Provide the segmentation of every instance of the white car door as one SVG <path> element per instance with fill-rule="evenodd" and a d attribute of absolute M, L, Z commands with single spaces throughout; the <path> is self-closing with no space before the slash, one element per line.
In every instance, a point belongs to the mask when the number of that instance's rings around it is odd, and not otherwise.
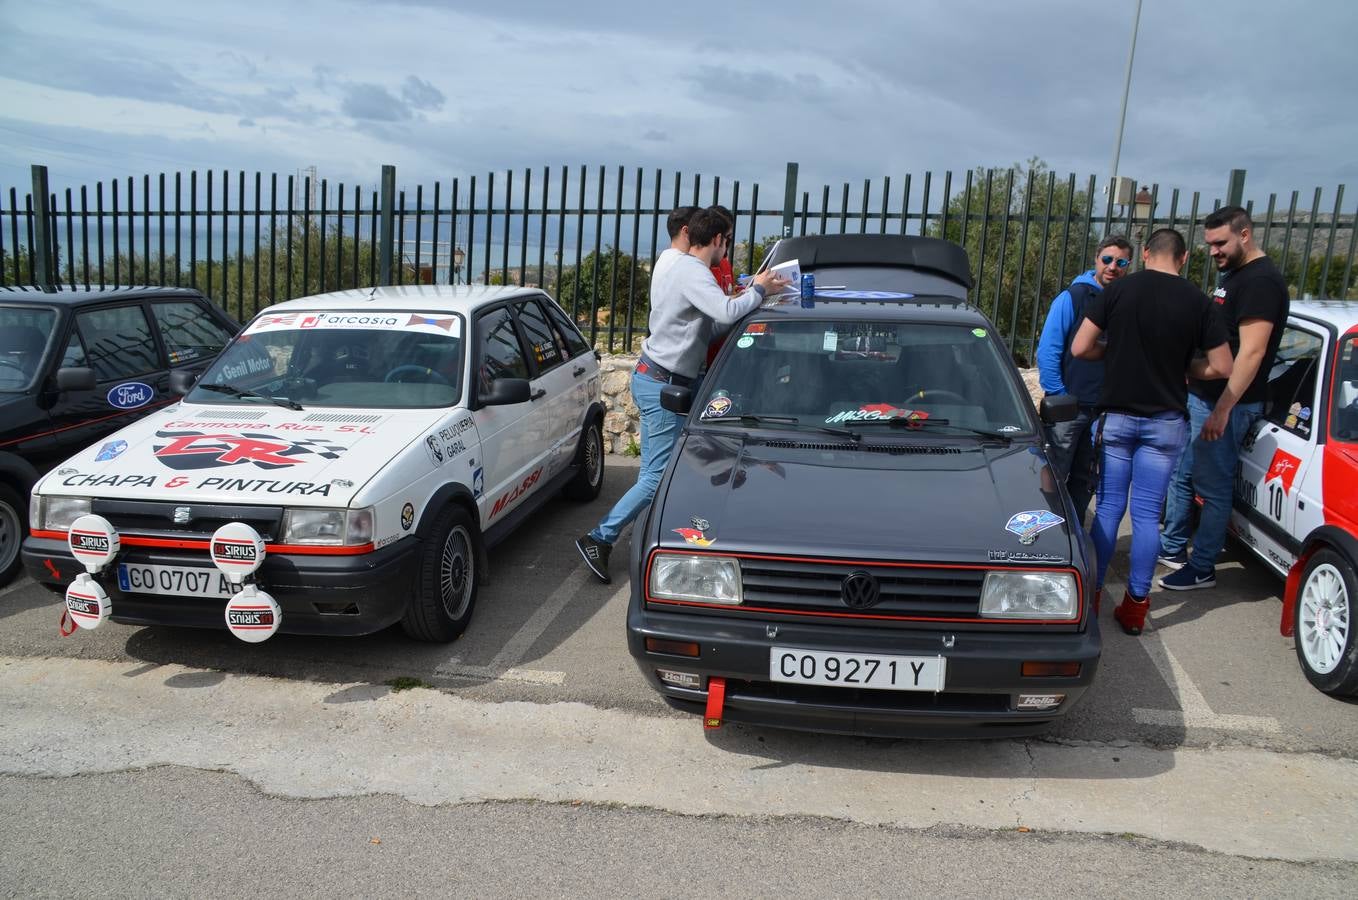
<path fill-rule="evenodd" d="M 1320 480 L 1306 477 L 1316 455 L 1316 438 L 1324 423 L 1317 424 L 1317 392 L 1326 361 L 1325 338 L 1319 327 L 1293 321 L 1286 326 L 1269 375 L 1269 389 L 1264 411 L 1244 445 L 1236 475 L 1236 506 L 1232 522 L 1233 529 L 1260 557 L 1284 575 L 1295 561 L 1297 543 L 1323 510 L 1322 499 L 1316 492 Z"/>
<path fill-rule="evenodd" d="M 567 367 L 570 371 L 569 402 L 563 404 L 567 417 L 562 448 L 563 466 L 571 464 L 578 446 L 585 416 L 592 404 L 601 398 L 601 378 L 598 362 L 593 349 L 567 314 L 553 302 L 544 300 L 542 304 L 551 318 L 558 340 L 568 359 Z"/>
<path fill-rule="evenodd" d="M 495 406 L 478 406 L 474 414 L 481 445 L 480 475 L 474 475 L 473 491 L 476 495 L 483 528 L 488 527 L 521 502 L 543 476 L 542 448 L 546 446 L 547 410 L 543 403 L 531 401 Z M 484 397 L 497 380 L 508 378 L 529 379 L 530 372 L 509 306 L 500 306 L 478 314 L 474 329 L 471 383 L 479 398 Z"/>
<path fill-rule="evenodd" d="M 568 466 L 573 456 L 583 414 L 577 383 L 580 378 L 572 373 L 580 367 L 580 363 L 571 361 L 561 344 L 541 303 L 534 298 L 515 304 L 526 345 L 538 374 L 533 388 L 546 391 L 546 396 L 540 400 L 548 409 L 550 436 L 550 445 L 547 456 L 547 474 L 554 476 Z"/>

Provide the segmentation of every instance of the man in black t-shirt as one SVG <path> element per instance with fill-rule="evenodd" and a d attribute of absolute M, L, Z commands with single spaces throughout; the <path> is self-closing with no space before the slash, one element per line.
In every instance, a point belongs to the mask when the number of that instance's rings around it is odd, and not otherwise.
<path fill-rule="evenodd" d="M 1145 270 L 1120 279 L 1089 301 L 1071 348 L 1075 357 L 1105 360 L 1105 371 L 1098 409 L 1100 415 L 1096 440 L 1101 449 L 1097 507 L 1091 532 L 1097 560 L 1096 598 L 1100 595 L 1130 491 L 1133 533 L 1127 591 L 1113 615 L 1128 634 L 1139 634 L 1143 627 L 1159 541 L 1159 520 L 1171 474 L 1189 438 L 1185 374 L 1205 379 L 1228 377 L 1232 367 L 1226 331 L 1209 298 L 1178 274 L 1188 257 L 1185 243 L 1179 232 L 1164 227 L 1152 233 L 1142 252 Z M 1106 332 L 1106 347 L 1098 340 Z"/>
<path fill-rule="evenodd" d="M 1205 218 L 1205 241 L 1219 270 L 1226 273 L 1214 295 L 1228 330 L 1234 365 L 1229 381 L 1190 381 L 1189 415 L 1193 439 L 1179 462 L 1171 484 L 1160 548 L 1160 562 L 1174 571 L 1159 581 L 1165 589 L 1189 590 L 1214 586 L 1214 565 L 1224 545 L 1231 510 L 1233 481 L 1243 441 L 1262 411 L 1267 392 L 1267 379 L 1289 311 L 1290 302 L 1285 280 L 1273 262 L 1252 240 L 1252 223 L 1245 209 L 1228 206 Z M 1204 501 L 1196 533 L 1192 535 L 1192 552 L 1188 554 L 1195 492 Z"/>

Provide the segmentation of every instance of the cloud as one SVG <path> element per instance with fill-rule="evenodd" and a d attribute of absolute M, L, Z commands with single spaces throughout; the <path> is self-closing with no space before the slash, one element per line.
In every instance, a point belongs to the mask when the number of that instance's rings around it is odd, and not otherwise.
<path fill-rule="evenodd" d="M 385 88 L 379 85 L 368 83 L 355 83 L 345 86 L 341 108 L 344 113 L 356 119 L 384 122 L 402 121 L 411 118 L 411 111 L 408 105 L 394 96 Z"/>
<path fill-rule="evenodd" d="M 407 77 L 401 88 L 401 95 L 411 109 L 438 111 L 443 107 L 445 100 L 444 94 L 431 84 L 411 74 Z"/>

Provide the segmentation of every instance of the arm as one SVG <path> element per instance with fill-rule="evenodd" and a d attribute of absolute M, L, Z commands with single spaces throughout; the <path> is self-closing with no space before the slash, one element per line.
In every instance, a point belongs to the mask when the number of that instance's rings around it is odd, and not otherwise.
<path fill-rule="evenodd" d="M 1202 380 L 1211 380 L 1228 378 L 1232 375 L 1233 363 L 1228 344 L 1224 343 L 1207 351 L 1207 357 L 1192 360 L 1189 369 L 1189 375 L 1194 378 Z"/>
<path fill-rule="evenodd" d="M 1078 358 L 1088 360 L 1098 360 L 1103 358 L 1106 350 L 1106 345 L 1097 342 L 1104 331 L 1087 318 L 1081 324 L 1072 343 L 1072 354 Z"/>
<path fill-rule="evenodd" d="M 766 271 L 753 278 L 751 288 L 729 298 L 718 286 L 709 269 L 690 266 L 684 270 L 683 296 L 692 305 L 716 323 L 730 325 L 758 307 L 762 302 L 766 293 L 780 289 L 788 283 L 786 279 Z"/>
<path fill-rule="evenodd" d="M 1240 322 L 1239 329 L 1240 345 L 1232 366 L 1229 370 L 1229 380 L 1220 398 L 1216 401 L 1211 414 L 1204 424 L 1201 433 L 1204 440 L 1216 440 L 1224 433 L 1226 423 L 1232 410 L 1255 377 L 1264 358 L 1273 326 L 1270 321 L 1263 319 L 1248 319 Z"/>
<path fill-rule="evenodd" d="M 1067 393 L 1062 377 L 1062 358 L 1064 354 L 1065 338 L 1073 326 L 1073 308 L 1069 291 L 1063 291 L 1053 302 L 1044 325 L 1035 356 L 1039 370 L 1039 383 L 1045 393 L 1055 395 Z"/>

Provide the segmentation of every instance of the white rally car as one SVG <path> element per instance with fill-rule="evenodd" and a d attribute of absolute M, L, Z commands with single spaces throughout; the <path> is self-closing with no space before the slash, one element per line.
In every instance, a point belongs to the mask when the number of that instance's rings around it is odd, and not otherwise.
<path fill-rule="evenodd" d="M 227 627 L 240 638 L 257 642 L 277 632 L 352 635 L 372 632 L 398 622 L 415 639 L 449 642 L 465 630 L 487 570 L 485 550 L 558 492 L 582 501 L 596 498 L 603 481 L 602 414 L 598 357 L 567 315 L 540 290 L 526 288 L 423 286 L 338 292 L 281 303 L 257 315 L 198 380 L 179 378 L 183 401 L 139 421 L 66 461 L 34 486 L 23 565 L 33 578 L 65 594 L 73 625 L 95 627 L 107 618 L 127 623 Z"/>
<path fill-rule="evenodd" d="M 1321 691 L 1340 696 L 1358 694 L 1358 624 L 1353 620 L 1358 594 L 1358 418 L 1358 301 L 1294 301 L 1270 375 L 1268 397 L 1262 417 L 1247 437 L 1236 475 L 1231 532 L 1286 580 L 1280 629 L 1283 635 L 1295 635 L 1297 657 L 1309 681 Z"/>

